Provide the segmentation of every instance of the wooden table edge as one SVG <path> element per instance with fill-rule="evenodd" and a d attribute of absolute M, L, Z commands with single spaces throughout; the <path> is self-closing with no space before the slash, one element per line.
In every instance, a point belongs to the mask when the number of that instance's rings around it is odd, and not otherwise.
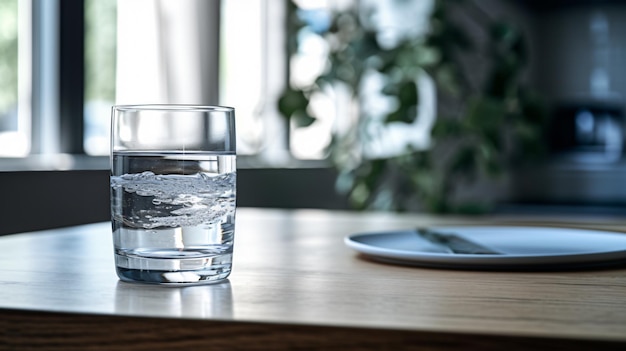
<path fill-rule="evenodd" d="M 209 348 L 213 350 L 254 349 L 271 350 L 314 349 L 335 350 L 418 350 L 552 350 L 556 349 L 579 350 L 599 349 L 604 350 L 622 350 L 626 348 L 626 342 L 602 340 L 587 340 L 525 336 L 512 336 L 449 332 L 310 325 L 293 325 L 276 323 L 146 317 L 32 311 L 28 310 L 0 309 L 0 347 L 10 350 L 160 350 Z"/>

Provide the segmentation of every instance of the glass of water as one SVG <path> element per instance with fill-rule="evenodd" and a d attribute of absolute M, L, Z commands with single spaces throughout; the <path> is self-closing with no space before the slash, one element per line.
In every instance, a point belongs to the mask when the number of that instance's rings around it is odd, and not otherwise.
<path fill-rule="evenodd" d="M 118 276 L 124 281 L 172 285 L 188 285 L 218 282 L 227 278 L 231 272 L 233 248 L 236 200 L 236 153 L 234 109 L 229 107 L 185 105 L 120 105 L 112 107 L 111 160 L 111 208 L 115 263 Z"/>

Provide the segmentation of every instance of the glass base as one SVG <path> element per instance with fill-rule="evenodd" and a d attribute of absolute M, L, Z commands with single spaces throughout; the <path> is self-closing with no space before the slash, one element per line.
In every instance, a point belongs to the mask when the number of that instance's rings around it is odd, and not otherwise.
<path fill-rule="evenodd" d="M 122 281 L 140 283 L 180 286 L 199 285 L 217 283 L 225 280 L 230 274 L 231 270 L 232 254 L 228 254 L 203 258 L 169 259 L 160 259 L 141 257 L 131 257 L 116 254 L 116 267 L 117 275 Z"/>

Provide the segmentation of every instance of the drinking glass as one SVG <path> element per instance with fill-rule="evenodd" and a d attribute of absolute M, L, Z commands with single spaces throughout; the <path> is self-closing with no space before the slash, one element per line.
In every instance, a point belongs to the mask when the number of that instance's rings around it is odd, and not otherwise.
<path fill-rule="evenodd" d="M 188 285 L 212 283 L 226 279 L 231 272 L 235 222 L 236 194 L 236 153 L 234 109 L 229 107 L 184 105 L 120 105 L 112 107 L 111 155 L 111 201 L 112 227 L 116 270 L 119 278 L 124 281 L 172 285 Z"/>

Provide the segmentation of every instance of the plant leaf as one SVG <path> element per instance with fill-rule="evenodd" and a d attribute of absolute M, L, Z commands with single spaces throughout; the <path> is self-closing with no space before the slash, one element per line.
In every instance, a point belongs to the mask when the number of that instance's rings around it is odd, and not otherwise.
<path fill-rule="evenodd" d="M 297 111 L 291 116 L 291 120 L 295 125 L 298 128 L 302 128 L 307 127 L 314 123 L 316 120 L 316 118 L 307 113 L 305 109 L 304 111 Z"/>
<path fill-rule="evenodd" d="M 487 97 L 475 97 L 470 100 L 467 107 L 467 112 L 465 121 L 470 129 L 484 133 L 491 133 L 495 131 L 497 133 L 506 113 L 505 107 L 502 101 Z"/>
<path fill-rule="evenodd" d="M 290 118 L 297 112 L 302 111 L 306 111 L 309 101 L 302 90 L 287 88 L 279 99 L 278 102 L 278 109 L 281 114 L 286 118 Z"/>

